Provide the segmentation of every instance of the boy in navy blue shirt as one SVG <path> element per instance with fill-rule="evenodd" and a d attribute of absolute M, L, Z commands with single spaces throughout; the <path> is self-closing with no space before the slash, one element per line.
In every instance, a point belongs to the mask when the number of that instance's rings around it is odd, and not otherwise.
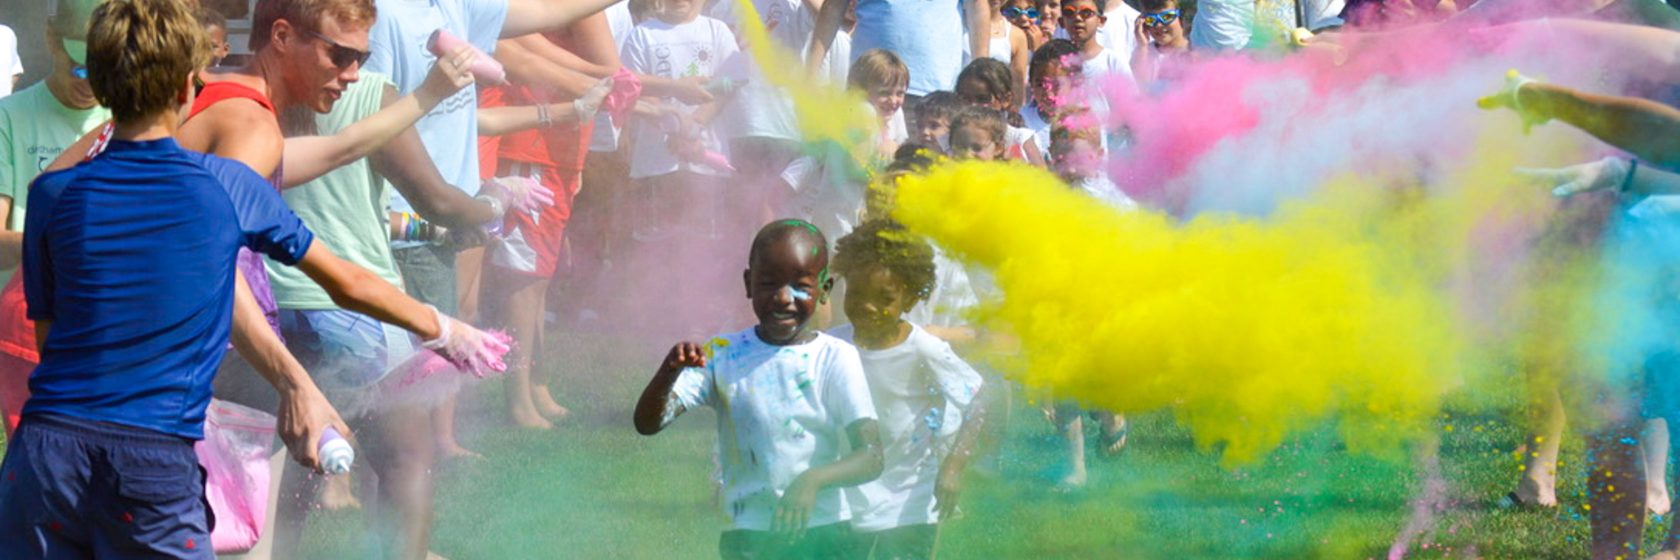
<path fill-rule="evenodd" d="M 313 245 L 313 237 L 267 182 L 242 163 L 181 149 L 172 138 L 208 52 L 199 28 L 182 3 L 172 0 L 109 0 L 96 10 L 89 32 L 87 64 L 95 96 L 113 112 L 114 130 L 106 151 L 80 166 L 42 175 L 33 183 L 23 242 L 23 275 L 29 317 L 35 321 L 42 362 L 29 379 L 32 395 L 0 471 L 0 554 L 8 558 L 141 557 L 212 558 L 203 477 L 191 445 L 201 437 L 212 381 L 231 335 L 243 354 L 261 356 L 259 367 L 281 395 L 280 432 L 296 459 L 317 469 L 316 443 L 326 427 L 349 431 L 292 356 L 262 344 L 262 320 L 232 321 L 261 311 L 236 305 L 235 255 L 242 246 L 303 270 L 346 307 L 420 334 L 430 347 L 459 365 L 481 363 L 495 352 L 482 333 L 411 300 L 389 284 Z"/>

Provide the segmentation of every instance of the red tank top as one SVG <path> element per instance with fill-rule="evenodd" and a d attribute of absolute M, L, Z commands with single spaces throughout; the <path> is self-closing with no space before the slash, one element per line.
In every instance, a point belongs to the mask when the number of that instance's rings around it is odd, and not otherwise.
<path fill-rule="evenodd" d="M 249 99 L 255 101 L 271 113 L 278 114 L 270 100 L 261 92 L 250 87 L 233 82 L 223 81 L 208 83 L 197 95 L 195 101 L 187 117 L 190 120 L 204 110 L 221 101 L 232 99 Z"/>

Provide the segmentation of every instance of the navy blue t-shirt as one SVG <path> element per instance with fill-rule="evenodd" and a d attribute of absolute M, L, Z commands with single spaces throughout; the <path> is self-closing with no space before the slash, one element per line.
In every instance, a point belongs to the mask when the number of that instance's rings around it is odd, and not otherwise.
<path fill-rule="evenodd" d="M 139 427 L 200 440 L 212 382 L 229 342 L 238 248 L 246 247 L 286 264 L 296 264 L 308 249 L 314 237 L 268 182 L 242 163 L 182 149 L 172 138 L 139 142 L 112 141 L 101 156 L 73 168 L 41 175 L 32 183 L 24 233 L 22 270 L 29 319 L 52 322 L 38 366 L 28 381 L 31 395 L 23 414 L 50 413 Z"/>

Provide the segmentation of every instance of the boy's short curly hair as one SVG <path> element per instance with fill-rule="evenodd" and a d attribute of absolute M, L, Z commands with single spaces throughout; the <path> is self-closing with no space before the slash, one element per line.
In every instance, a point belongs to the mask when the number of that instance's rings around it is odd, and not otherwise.
<path fill-rule="evenodd" d="M 930 295 L 936 281 L 933 247 L 897 222 L 887 219 L 873 219 L 863 223 L 849 234 L 839 239 L 833 266 L 836 273 L 855 283 L 854 275 L 870 266 L 879 266 L 890 272 L 895 279 L 900 282 L 915 301 L 924 300 Z"/>
<path fill-rule="evenodd" d="M 943 119 L 949 121 L 964 105 L 954 92 L 942 90 L 932 92 L 922 98 L 915 108 L 916 119 Z"/>

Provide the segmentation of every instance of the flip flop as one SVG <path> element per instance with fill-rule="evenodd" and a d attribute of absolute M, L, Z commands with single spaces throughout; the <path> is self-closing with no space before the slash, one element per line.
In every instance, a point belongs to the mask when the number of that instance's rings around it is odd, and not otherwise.
<path fill-rule="evenodd" d="M 1106 457 L 1114 457 L 1119 455 L 1124 449 L 1128 440 L 1130 424 L 1127 420 L 1114 434 L 1103 434 L 1102 439 L 1103 447 L 1101 448 L 1102 454 Z"/>

